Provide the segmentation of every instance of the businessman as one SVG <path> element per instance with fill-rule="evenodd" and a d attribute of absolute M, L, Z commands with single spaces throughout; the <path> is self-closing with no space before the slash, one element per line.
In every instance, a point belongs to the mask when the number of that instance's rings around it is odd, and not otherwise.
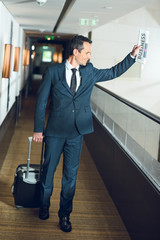
<path fill-rule="evenodd" d="M 81 35 L 77 35 L 71 40 L 70 49 L 70 55 L 67 60 L 60 64 L 50 66 L 45 73 L 40 87 L 38 93 L 35 110 L 33 140 L 36 142 L 42 142 L 44 136 L 45 144 L 45 149 L 43 171 L 41 181 L 41 206 L 39 210 L 39 218 L 44 220 L 49 218 L 50 197 L 52 196 L 54 175 L 62 153 L 63 153 L 63 171 L 62 184 L 60 198 L 60 205 L 58 213 L 59 219 L 59 226 L 62 231 L 69 232 L 73 229 L 70 220 L 70 215 L 72 211 L 73 199 L 75 193 L 77 173 L 79 165 L 82 144 L 84 135 L 93 132 L 92 115 L 90 105 L 90 96 L 95 83 L 110 80 L 118 77 L 131 67 L 135 63 L 135 58 L 141 46 L 134 45 L 133 49 L 124 59 L 124 60 L 113 67 L 108 69 L 97 69 L 89 62 L 91 55 L 91 45 L 92 41 Z M 46 128 L 44 130 L 45 120 L 45 111 L 47 102 L 50 95 L 50 110 Z"/>

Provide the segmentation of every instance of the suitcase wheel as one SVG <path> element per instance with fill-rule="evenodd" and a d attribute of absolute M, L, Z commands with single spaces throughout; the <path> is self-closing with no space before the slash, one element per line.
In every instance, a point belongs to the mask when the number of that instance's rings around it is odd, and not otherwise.
<path fill-rule="evenodd" d="M 23 208 L 23 206 L 16 205 L 16 209 L 18 209 Z"/>

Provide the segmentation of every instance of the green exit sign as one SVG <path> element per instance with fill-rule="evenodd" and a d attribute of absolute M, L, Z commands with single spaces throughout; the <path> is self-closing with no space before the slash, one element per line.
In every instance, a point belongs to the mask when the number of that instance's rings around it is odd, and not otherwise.
<path fill-rule="evenodd" d="M 56 38 L 53 36 L 48 36 L 48 35 L 44 38 L 49 41 L 50 40 L 54 40 Z"/>

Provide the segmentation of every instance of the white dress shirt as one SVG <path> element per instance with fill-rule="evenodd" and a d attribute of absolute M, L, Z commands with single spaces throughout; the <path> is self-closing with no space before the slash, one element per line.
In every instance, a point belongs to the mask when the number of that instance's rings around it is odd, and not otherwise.
<path fill-rule="evenodd" d="M 70 69 L 74 68 L 68 61 L 67 59 L 66 61 L 66 65 L 65 63 L 66 69 L 66 80 L 69 87 L 70 87 L 71 83 L 72 70 Z M 77 83 L 76 90 L 77 91 L 79 87 L 81 82 L 81 78 L 79 70 L 79 66 L 77 66 L 76 69 L 77 69 L 76 74 Z"/>

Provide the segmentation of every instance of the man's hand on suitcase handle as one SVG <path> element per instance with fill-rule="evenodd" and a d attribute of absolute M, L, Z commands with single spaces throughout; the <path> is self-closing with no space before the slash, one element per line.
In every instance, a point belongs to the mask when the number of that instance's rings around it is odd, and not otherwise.
<path fill-rule="evenodd" d="M 38 142 L 38 143 L 43 141 L 43 133 L 39 132 L 34 132 L 33 135 L 33 141 Z"/>

